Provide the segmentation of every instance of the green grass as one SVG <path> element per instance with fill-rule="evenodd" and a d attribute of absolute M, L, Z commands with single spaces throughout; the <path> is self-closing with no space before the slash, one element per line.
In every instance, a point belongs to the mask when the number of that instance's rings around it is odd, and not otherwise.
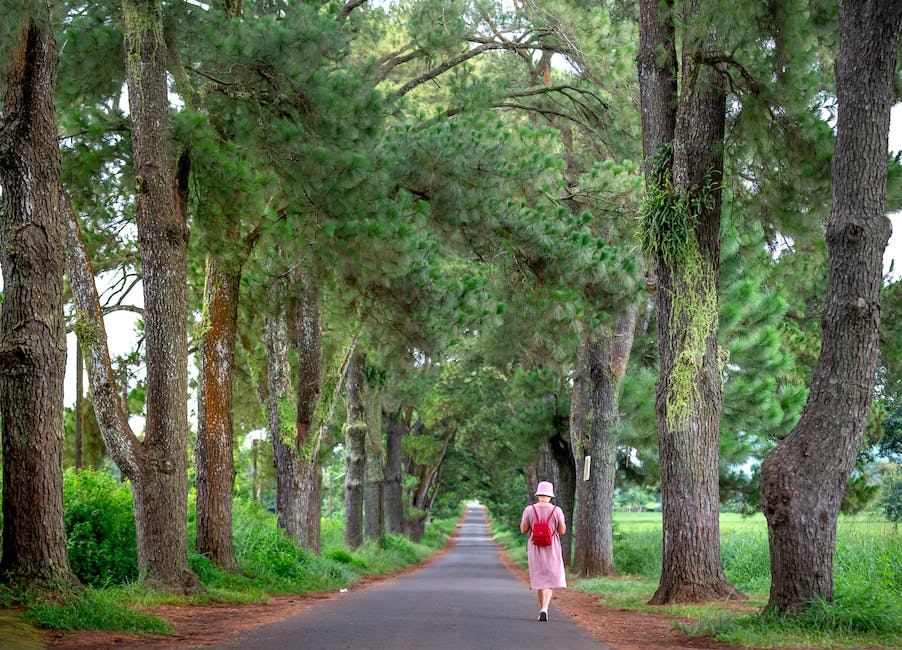
<path fill-rule="evenodd" d="M 603 605 L 698 620 L 696 624 L 677 624 L 684 632 L 696 635 L 712 635 L 720 642 L 757 647 L 805 647 L 838 648 L 849 647 L 902 648 L 902 539 L 889 523 L 872 517 L 841 517 L 838 528 L 834 573 L 834 598 L 832 603 L 816 603 L 799 616 L 790 618 L 760 613 L 767 601 L 770 587 L 770 570 L 766 522 L 761 515 L 746 517 L 736 514 L 721 514 L 721 553 L 727 578 L 751 597 L 745 603 L 750 613 L 744 616 L 718 604 L 653 606 L 647 604 L 657 587 L 661 569 L 661 513 L 617 513 L 615 517 L 614 558 L 619 577 L 573 581 L 572 587 L 597 595 Z M 508 550 L 513 560 L 526 565 L 524 538 L 495 524 L 493 534 Z"/>
<path fill-rule="evenodd" d="M 163 619 L 139 612 L 123 603 L 115 590 L 93 589 L 89 587 L 83 595 L 72 597 L 60 603 L 44 602 L 37 602 L 29 606 L 23 618 L 41 627 L 65 630 L 106 630 L 133 633 L 172 633 L 172 629 Z"/>

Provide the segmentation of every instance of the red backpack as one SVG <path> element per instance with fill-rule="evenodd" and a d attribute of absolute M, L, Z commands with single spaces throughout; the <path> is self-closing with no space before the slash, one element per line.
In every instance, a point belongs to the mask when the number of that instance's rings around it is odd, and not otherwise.
<path fill-rule="evenodd" d="M 551 513 L 545 521 L 541 520 L 535 505 L 532 505 L 536 519 L 532 526 L 532 541 L 535 546 L 551 546 L 554 532 L 550 523 L 554 515 L 556 506 L 552 507 Z"/>

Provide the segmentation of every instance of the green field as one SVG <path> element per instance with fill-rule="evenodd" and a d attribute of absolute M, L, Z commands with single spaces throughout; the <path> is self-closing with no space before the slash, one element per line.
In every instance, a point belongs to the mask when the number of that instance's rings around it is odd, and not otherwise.
<path fill-rule="evenodd" d="M 886 520 L 871 514 L 863 514 L 851 517 L 841 515 L 839 520 L 838 529 L 839 535 L 848 532 L 872 533 L 885 534 L 889 535 L 894 533 L 894 526 Z M 623 533 L 647 530 L 660 530 L 662 525 L 662 512 L 623 512 L 615 511 L 613 515 L 615 526 Z M 749 516 L 733 513 L 721 513 L 720 518 L 721 534 L 741 531 L 758 530 L 766 531 L 766 522 L 763 514 L 759 513 Z"/>
<path fill-rule="evenodd" d="M 841 517 L 838 525 L 834 572 L 834 598 L 832 603 L 815 603 L 804 616 L 794 619 L 758 615 L 769 597 L 770 571 L 766 520 L 762 515 L 747 516 L 731 513 L 721 514 L 721 557 L 727 578 L 748 595 L 751 614 L 743 616 L 716 604 L 651 607 L 646 603 L 656 588 L 661 568 L 661 512 L 614 512 L 614 560 L 619 577 L 576 581 L 575 587 L 598 595 L 603 603 L 610 606 L 643 610 L 699 620 L 698 625 L 684 628 L 692 634 L 711 635 L 723 642 L 761 647 L 857 647 L 902 648 L 902 537 L 892 524 L 873 515 Z"/>

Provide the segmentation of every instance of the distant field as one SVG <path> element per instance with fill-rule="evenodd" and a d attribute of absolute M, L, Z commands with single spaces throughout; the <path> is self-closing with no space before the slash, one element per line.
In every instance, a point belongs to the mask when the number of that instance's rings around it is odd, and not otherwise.
<path fill-rule="evenodd" d="M 613 517 L 615 524 L 622 533 L 654 530 L 661 530 L 662 512 L 614 512 Z M 869 514 L 863 514 L 852 517 L 840 516 L 839 525 L 839 530 L 845 532 L 865 532 L 869 533 L 884 532 L 889 533 L 892 529 L 892 524 L 884 520 Z M 735 532 L 753 530 L 766 530 L 766 521 L 763 515 L 759 513 L 751 516 L 745 516 L 735 513 L 721 513 L 720 518 L 721 532 Z"/>

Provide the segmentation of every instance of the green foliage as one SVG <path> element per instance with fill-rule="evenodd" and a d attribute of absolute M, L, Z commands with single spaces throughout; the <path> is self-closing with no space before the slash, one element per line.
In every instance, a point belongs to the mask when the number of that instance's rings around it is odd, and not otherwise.
<path fill-rule="evenodd" d="M 640 207 L 640 220 L 637 236 L 644 252 L 652 259 L 661 259 L 669 266 L 679 263 L 687 252 L 687 248 L 695 238 L 694 229 L 698 215 L 689 210 L 685 198 L 678 195 L 673 186 L 672 166 L 673 160 L 673 142 L 664 145 L 650 162 L 652 172 L 648 184 L 648 191 Z"/>
<path fill-rule="evenodd" d="M 640 222 L 637 236 L 646 255 L 676 276 L 673 284 L 678 290 L 669 296 L 672 306 L 670 327 L 679 341 L 668 382 L 666 417 L 670 428 L 681 426 L 689 415 L 695 399 L 696 381 L 706 350 L 706 340 L 717 327 L 717 288 L 706 260 L 702 257 L 696 233 L 696 228 L 700 215 L 714 205 L 714 198 L 722 188 L 709 172 L 701 186 L 688 191 L 674 186 L 672 171 L 673 157 L 673 143 L 667 143 L 656 155 L 652 162 L 652 171 L 647 194 L 640 208 Z"/>
<path fill-rule="evenodd" d="M 105 586 L 122 584 L 137 578 L 137 562 L 136 539 L 132 499 L 128 485 L 118 481 L 106 473 L 90 470 L 77 471 L 69 469 L 64 472 L 63 492 L 69 559 L 72 569 L 82 583 L 93 586 Z"/>
<path fill-rule="evenodd" d="M 888 415 L 883 425 L 883 437 L 880 443 L 879 450 L 880 454 L 898 460 L 902 461 L 902 407 L 897 407 L 893 412 Z"/>
<path fill-rule="evenodd" d="M 883 480 L 880 490 L 880 496 L 877 505 L 882 511 L 887 519 L 893 522 L 897 525 L 902 521 L 902 467 L 895 465 L 887 468 L 883 476 Z"/>

